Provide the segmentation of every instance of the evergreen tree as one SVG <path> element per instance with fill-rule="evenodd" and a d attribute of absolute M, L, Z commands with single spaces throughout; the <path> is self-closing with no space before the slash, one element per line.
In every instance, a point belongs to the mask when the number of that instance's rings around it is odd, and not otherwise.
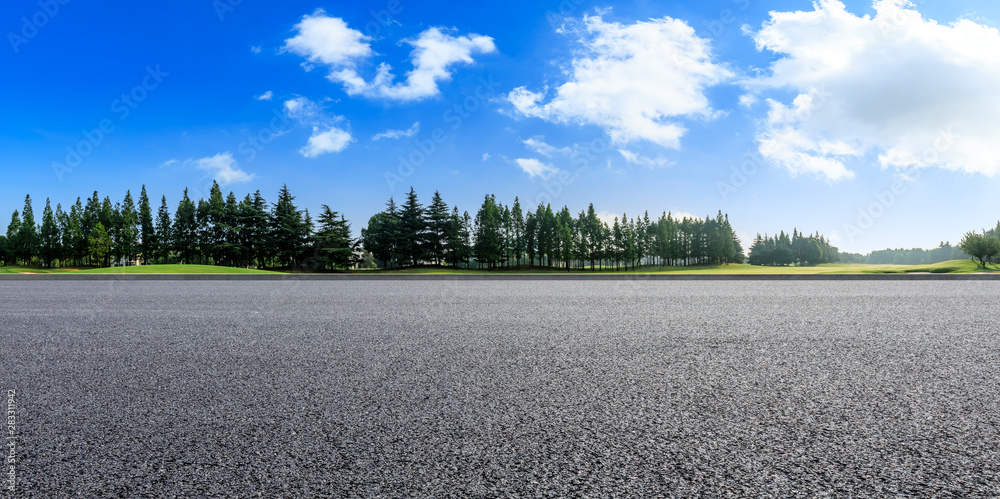
<path fill-rule="evenodd" d="M 198 239 L 198 228 L 195 216 L 196 208 L 194 204 L 189 197 L 187 188 L 185 188 L 182 198 L 175 212 L 171 233 L 173 244 L 173 248 L 177 253 L 181 263 L 191 264 L 196 254 Z"/>
<path fill-rule="evenodd" d="M 358 243 L 351 236 L 350 225 L 343 216 L 331 210 L 328 205 L 323 205 L 318 220 L 319 227 L 315 235 L 317 250 L 317 260 L 321 268 L 346 269 L 356 262 L 355 251 Z"/>
<path fill-rule="evenodd" d="M 424 211 L 418 200 L 415 190 L 411 187 L 406 200 L 400 208 L 400 228 L 401 232 L 397 247 L 403 260 L 415 266 L 425 257 L 427 249 L 427 241 L 428 231 Z"/>
<path fill-rule="evenodd" d="M 270 238 L 279 266 L 298 267 L 301 256 L 302 249 L 306 244 L 310 236 L 310 231 L 302 212 L 297 209 L 293 202 L 295 198 L 290 193 L 286 184 L 279 191 L 278 199 L 273 208 L 271 216 L 271 231 Z"/>
<path fill-rule="evenodd" d="M 152 212 L 145 186 L 143 184 L 140 195 L 138 218 L 139 216 L 140 242 L 139 251 L 142 257 L 142 262 L 148 265 L 154 256 L 155 248 L 157 244 Z"/>
<path fill-rule="evenodd" d="M 109 257 L 111 250 L 112 241 L 102 222 L 97 222 L 89 237 L 88 245 L 91 261 L 96 262 L 105 262 Z"/>
<path fill-rule="evenodd" d="M 161 204 L 157 212 L 156 225 L 155 223 L 153 242 L 151 253 L 151 257 L 156 260 L 165 262 L 169 256 L 171 250 L 174 246 L 173 230 L 167 201 L 165 195 L 161 197 Z"/>
<path fill-rule="evenodd" d="M 39 238 L 33 214 L 32 204 L 30 195 L 26 196 L 24 207 L 21 213 L 21 223 L 17 239 L 19 245 L 18 252 L 18 258 L 27 265 L 31 264 L 33 258 L 38 256 Z"/>
<path fill-rule="evenodd" d="M 14 210 L 11 219 L 7 229 L 6 242 L 6 253 L 5 262 L 9 259 L 14 265 L 18 265 L 21 261 L 20 252 L 21 251 L 19 238 L 21 225 L 21 221 L 18 210 Z"/>
<path fill-rule="evenodd" d="M 427 232 L 427 248 L 426 257 L 438 264 L 443 264 L 446 258 L 446 248 L 448 244 L 448 234 L 453 221 L 452 217 L 449 213 L 447 204 L 443 200 L 439 191 L 435 191 L 431 204 L 427 208 L 426 212 Z"/>
<path fill-rule="evenodd" d="M 139 218 L 139 214 L 136 212 L 134 200 L 128 190 L 119 210 L 119 243 L 121 256 L 128 262 L 136 261 L 136 254 L 139 249 L 139 239 L 140 235 Z"/>
<path fill-rule="evenodd" d="M 43 212 L 42 222 L 40 232 L 40 254 L 42 265 L 48 267 L 52 267 L 57 259 L 60 249 L 60 236 L 54 213 L 51 207 L 48 197 Z"/>

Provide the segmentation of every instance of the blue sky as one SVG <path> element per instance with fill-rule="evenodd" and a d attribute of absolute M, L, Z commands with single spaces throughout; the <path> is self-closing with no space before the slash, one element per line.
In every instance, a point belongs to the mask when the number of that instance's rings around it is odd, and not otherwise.
<path fill-rule="evenodd" d="M 30 193 L 39 215 L 47 197 L 66 206 L 96 190 L 117 200 L 145 185 L 156 203 L 165 194 L 172 210 L 187 186 L 195 197 L 205 195 L 214 178 L 239 196 L 258 189 L 271 201 L 286 182 L 300 205 L 314 212 L 324 203 L 345 214 L 357 232 L 391 195 L 399 199 L 412 185 L 425 202 L 437 188 L 448 203 L 474 214 L 486 192 L 507 203 L 568 205 L 575 214 L 591 202 L 605 215 L 674 212 L 702 216 L 726 211 L 747 245 L 754 234 L 797 229 L 829 235 L 842 250 L 864 252 L 889 247 L 932 247 L 944 239 L 956 242 L 967 229 L 992 227 L 1000 215 L 1000 119 L 1000 32 L 1000 6 L 982 2 L 823 1 L 553 2 L 325 2 L 185 1 L 154 5 L 121 3 L 7 2 L 1 8 L 7 44 L 0 48 L 2 119 L 0 123 L 0 208 L 4 224 Z"/>

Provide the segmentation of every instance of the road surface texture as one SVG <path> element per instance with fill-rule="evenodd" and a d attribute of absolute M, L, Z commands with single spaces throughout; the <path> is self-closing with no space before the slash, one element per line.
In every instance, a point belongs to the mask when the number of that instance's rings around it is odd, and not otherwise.
<path fill-rule="evenodd" d="M 659 282 L 431 281 L 409 282 L 41 282 L 0 282 L 0 390 L 13 390 L 16 427 L 15 496 L 237 496 L 300 497 L 835 496 L 1000 496 L 1000 282 Z"/>

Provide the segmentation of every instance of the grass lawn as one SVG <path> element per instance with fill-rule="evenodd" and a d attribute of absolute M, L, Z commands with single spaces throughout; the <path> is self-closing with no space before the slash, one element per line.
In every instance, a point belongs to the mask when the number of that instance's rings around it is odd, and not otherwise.
<path fill-rule="evenodd" d="M 826 264 L 815 266 L 791 267 L 771 267 L 737 264 L 717 266 L 665 267 L 644 267 L 636 271 L 629 271 L 630 274 L 812 274 L 859 274 L 934 273 L 958 273 L 989 272 L 1000 270 L 997 265 L 989 264 L 985 270 L 972 260 L 954 260 L 928 265 L 878 265 L 856 264 Z M 397 270 L 383 270 L 359 271 L 356 273 L 400 274 L 479 274 L 502 273 L 544 274 L 549 273 L 569 273 L 564 270 L 553 269 L 527 268 L 497 271 L 471 270 L 436 267 L 419 267 Z M 572 272 L 581 274 L 602 273 L 626 273 L 610 270 L 593 272 L 589 270 Z"/>
<path fill-rule="evenodd" d="M 83 269 L 67 268 L 46 269 L 25 267 L 0 267 L 0 273 L 77 273 L 100 274 L 233 274 L 267 274 L 278 273 L 269 271 L 206 265 L 183 265 L 170 264 L 166 265 L 149 265 L 103 268 L 89 268 Z"/>
<path fill-rule="evenodd" d="M 878 265 L 856 264 L 829 264 L 801 267 L 769 267 L 738 264 L 718 266 L 666 267 L 644 267 L 636 271 L 629 270 L 628 274 L 755 274 L 759 275 L 796 274 L 882 274 L 921 273 L 957 273 L 994 272 L 1000 270 L 1000 266 L 988 264 L 985 270 L 972 260 L 953 260 L 929 265 Z M 150 265 L 123 267 L 78 269 L 74 268 L 64 268 L 48 269 L 28 267 L 0 267 L 0 273 L 61 273 L 132 274 L 273 274 L 278 272 L 207 265 Z M 522 274 L 567 274 L 566 270 L 539 268 L 527 268 L 496 271 L 473 270 L 429 266 L 395 270 L 369 270 L 351 272 L 361 274 L 440 274 L 444 275 L 459 274 L 492 274 L 499 273 Z M 625 274 L 625 271 L 601 270 L 594 272 L 589 270 L 575 271 L 571 273 L 587 274 L 600 273 Z"/>

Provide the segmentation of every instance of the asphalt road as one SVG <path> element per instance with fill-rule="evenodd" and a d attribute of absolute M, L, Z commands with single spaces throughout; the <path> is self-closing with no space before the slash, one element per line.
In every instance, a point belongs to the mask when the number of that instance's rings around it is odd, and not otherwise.
<path fill-rule="evenodd" d="M 408 282 L 52 282 L 0 281 L 0 386 L 15 414 L 15 496 L 262 496 L 266 497 L 625 496 L 1000 496 L 1000 282 L 648 282 L 430 281 Z M 3 493 L 9 493 L 9 433 L 3 433 Z"/>

